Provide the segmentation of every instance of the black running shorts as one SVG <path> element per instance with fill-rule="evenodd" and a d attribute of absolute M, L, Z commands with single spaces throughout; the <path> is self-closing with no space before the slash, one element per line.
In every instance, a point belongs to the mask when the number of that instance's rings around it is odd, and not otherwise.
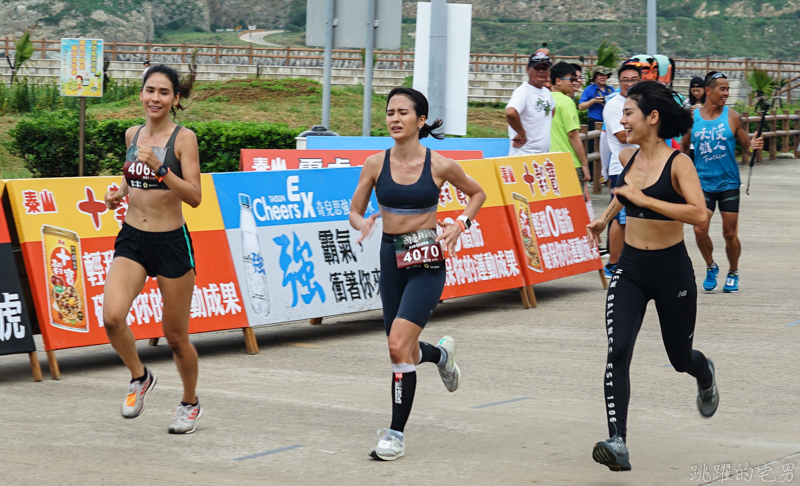
<path fill-rule="evenodd" d="M 707 207 L 713 213 L 718 202 L 720 212 L 739 213 L 740 189 L 734 189 L 732 190 L 712 193 L 703 191 Z"/>
<path fill-rule="evenodd" d="M 123 226 L 115 241 L 115 257 L 125 257 L 141 265 L 150 277 L 162 276 L 168 278 L 178 278 L 183 276 L 191 270 L 195 270 L 194 252 L 191 238 L 186 224 L 178 229 L 166 232 L 148 232 L 139 230 L 123 222 Z"/>

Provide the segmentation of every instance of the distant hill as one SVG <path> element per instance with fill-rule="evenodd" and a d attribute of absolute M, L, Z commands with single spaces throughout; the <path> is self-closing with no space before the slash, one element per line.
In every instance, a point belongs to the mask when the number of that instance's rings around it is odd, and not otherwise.
<path fill-rule="evenodd" d="M 255 25 L 261 28 L 280 28 L 298 33 L 299 43 L 305 26 L 306 0 L 47 0 L 0 0 L 0 35 L 18 37 L 26 29 L 33 28 L 33 38 L 72 36 L 102 37 L 108 41 L 129 42 L 145 42 L 160 39 L 170 32 L 209 31 L 241 25 Z M 527 53 L 546 40 L 555 55 L 587 55 L 605 39 L 616 42 L 629 54 L 643 52 L 645 44 L 645 2 L 640 0 L 461 0 L 449 0 L 453 3 L 472 3 L 473 16 L 472 51 L 504 53 L 516 52 Z M 727 57 L 800 59 L 800 0 L 658 0 L 659 52 L 676 57 Z M 403 48 L 413 48 L 413 39 L 406 34 L 413 32 L 416 10 L 416 0 L 403 0 L 404 28 Z"/>

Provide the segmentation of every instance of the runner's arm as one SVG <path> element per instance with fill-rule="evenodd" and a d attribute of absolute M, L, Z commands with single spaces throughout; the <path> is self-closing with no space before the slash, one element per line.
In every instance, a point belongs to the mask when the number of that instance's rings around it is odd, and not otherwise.
<path fill-rule="evenodd" d="M 688 155 L 691 149 L 691 130 L 690 130 L 682 137 L 681 144 L 681 152 Z"/>
<path fill-rule="evenodd" d="M 199 163 L 199 150 L 196 135 L 190 130 L 185 128 L 180 130 L 175 141 L 175 154 L 181 163 L 182 178 L 170 171 L 163 179 L 173 193 L 182 201 L 194 208 L 198 207 L 202 201 L 201 174 Z"/>
<path fill-rule="evenodd" d="M 367 158 L 361 170 L 358 183 L 350 205 L 349 221 L 351 226 L 362 233 L 358 241 L 360 243 L 364 238 L 368 238 L 372 233 L 375 220 L 381 213 L 376 212 L 368 218 L 363 218 L 368 207 L 371 194 L 379 173 L 379 169 L 382 159 L 382 153 L 378 153 Z"/>
<path fill-rule="evenodd" d="M 745 128 L 746 124 L 740 114 L 732 110 L 729 110 L 729 122 L 735 137 L 742 147 L 742 153 L 748 156 L 752 155 L 752 152 L 751 148 L 756 150 L 763 149 L 763 136 L 756 139 L 755 135 L 751 140 L 749 137 L 749 133 Z"/>

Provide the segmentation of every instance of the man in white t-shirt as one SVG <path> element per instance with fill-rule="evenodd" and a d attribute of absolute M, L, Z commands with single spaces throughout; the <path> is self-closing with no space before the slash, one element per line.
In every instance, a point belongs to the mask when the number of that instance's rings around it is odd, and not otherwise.
<path fill-rule="evenodd" d="M 618 71 L 618 77 L 620 85 L 620 91 L 614 94 L 605 104 L 602 114 L 609 148 L 611 153 L 608 171 L 611 189 L 616 186 L 618 176 L 623 171 L 623 166 L 619 159 L 620 152 L 625 148 L 638 148 L 637 145 L 626 143 L 626 132 L 620 121 L 623 115 L 623 109 L 628 90 L 641 79 L 641 67 L 635 63 L 625 62 Z M 626 217 L 624 207 L 611 223 L 608 236 L 608 247 L 609 259 L 605 269 L 606 276 L 611 277 L 620 257 L 624 245 Z M 614 197 L 612 193 L 612 201 Z"/>
<path fill-rule="evenodd" d="M 524 83 L 515 89 L 505 110 L 510 141 L 509 156 L 549 152 L 551 125 L 555 103 L 549 90 L 543 86 L 549 79 L 552 62 L 547 54 L 540 52 L 531 55 L 527 68 L 528 81 Z"/>

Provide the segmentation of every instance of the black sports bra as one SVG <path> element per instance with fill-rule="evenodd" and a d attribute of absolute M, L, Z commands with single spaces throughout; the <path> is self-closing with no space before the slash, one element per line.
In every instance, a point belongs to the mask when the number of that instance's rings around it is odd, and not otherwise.
<path fill-rule="evenodd" d="M 669 158 L 658 180 L 652 185 L 642 190 L 644 194 L 650 197 L 670 203 L 681 204 L 686 204 L 685 198 L 679 195 L 673 186 L 671 176 L 671 169 L 673 161 L 680 151 L 676 150 Z M 644 219 L 656 220 L 673 221 L 672 218 L 667 217 L 653 210 L 637 206 L 622 196 L 617 196 L 619 200 L 624 206 L 626 210 L 626 216 Z M 635 158 L 639 151 L 637 150 L 619 176 L 617 180 L 616 188 L 626 185 L 625 177 Z"/>
<path fill-rule="evenodd" d="M 159 182 L 156 175 L 146 164 L 139 162 L 137 157 L 138 153 L 137 144 L 138 136 L 144 124 L 137 131 L 126 153 L 126 160 L 123 169 L 124 176 L 129 187 L 143 189 L 163 189 L 170 190 L 165 182 Z M 175 141 L 178 133 L 182 127 L 178 124 L 168 141 L 166 147 L 153 147 L 154 152 L 161 162 L 169 168 L 175 174 L 182 179 L 182 171 L 180 162 L 176 156 L 174 150 Z"/>
<path fill-rule="evenodd" d="M 390 149 L 387 149 L 382 170 L 378 177 L 375 187 L 376 196 L 382 210 L 393 214 L 406 215 L 424 214 L 436 211 L 440 190 L 433 179 L 431 171 L 431 150 L 426 148 L 426 155 L 422 172 L 419 178 L 415 183 L 407 185 L 396 184 L 391 174 Z"/>

